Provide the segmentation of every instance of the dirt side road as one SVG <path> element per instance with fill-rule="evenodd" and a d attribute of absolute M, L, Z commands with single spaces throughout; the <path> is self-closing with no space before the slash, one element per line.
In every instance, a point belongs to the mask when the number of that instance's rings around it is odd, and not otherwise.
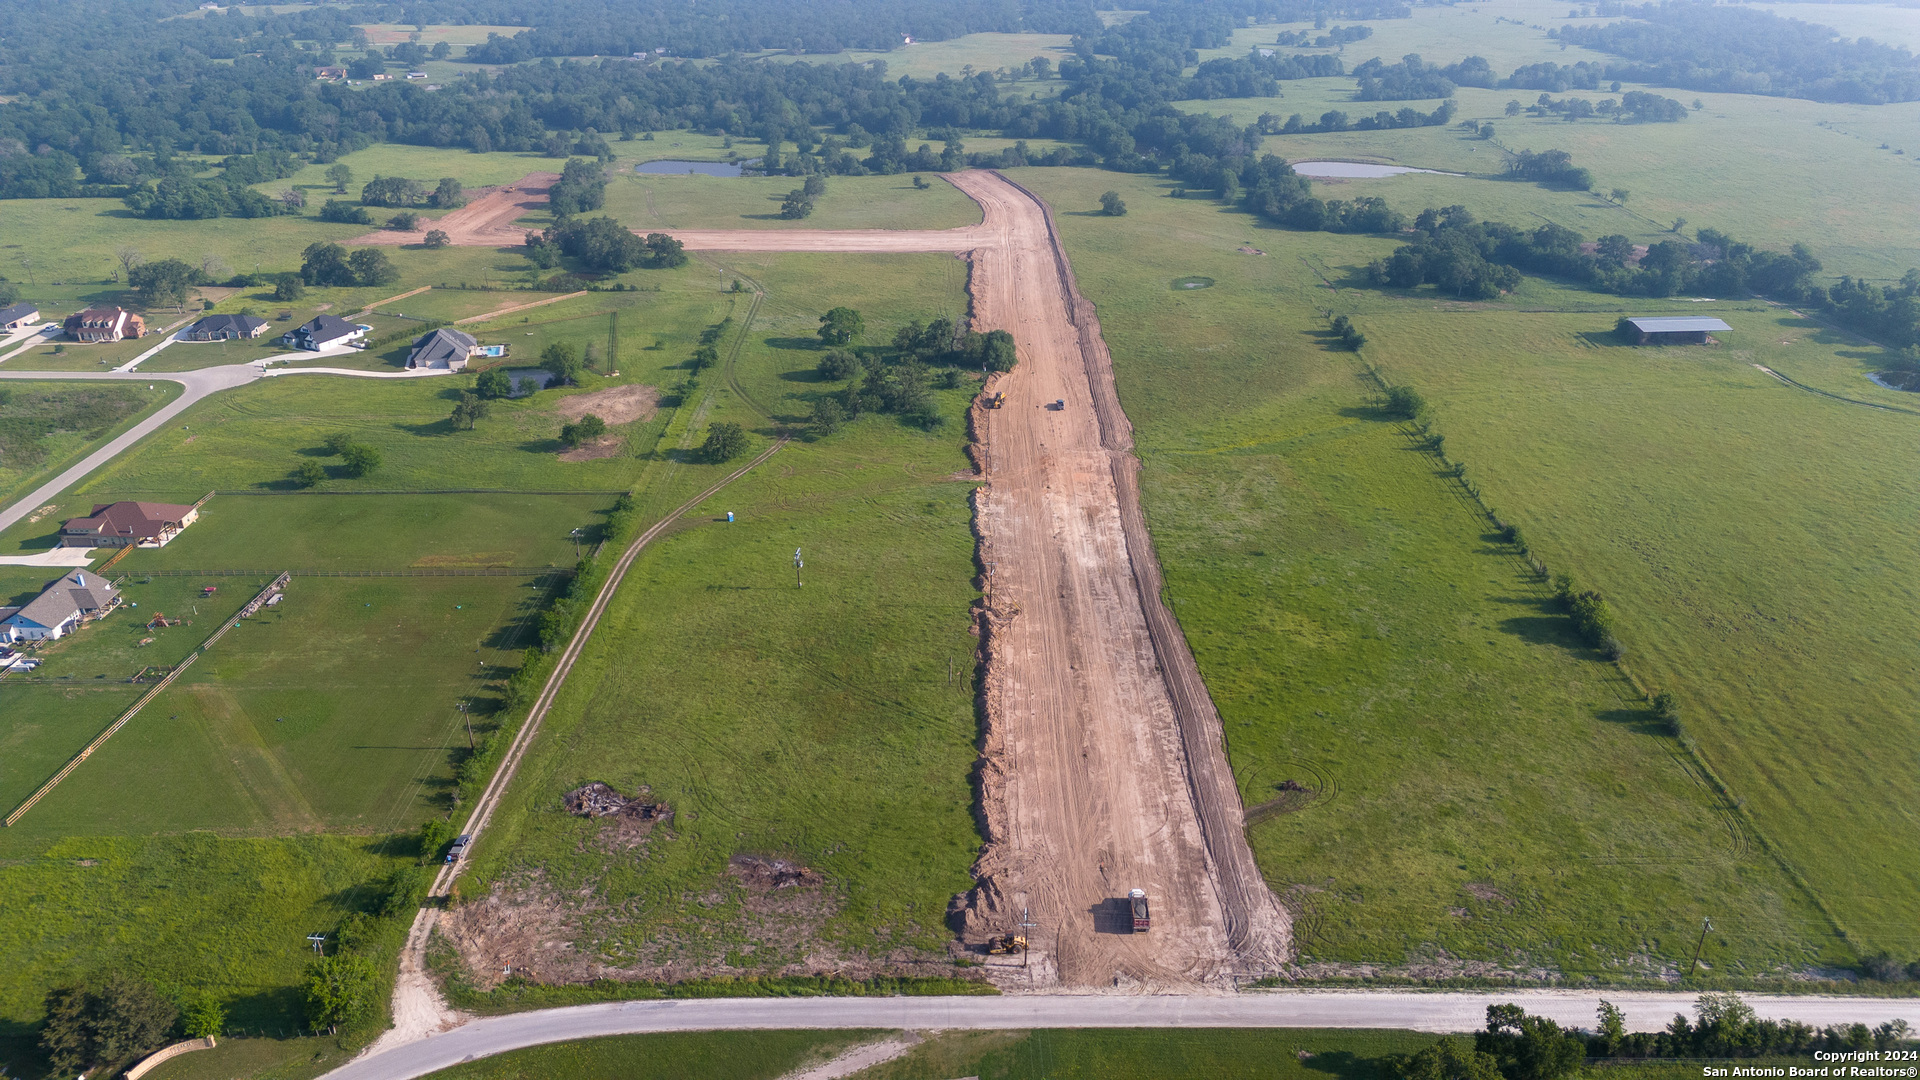
<path fill-rule="evenodd" d="M 401 246 L 425 243 L 427 230 L 438 229 L 448 234 L 450 244 L 458 246 L 505 246 L 523 244 L 525 231 L 514 227 L 514 222 L 520 218 L 546 208 L 549 187 L 561 177 L 554 173 L 531 173 L 515 183 L 503 186 L 477 189 L 471 193 L 468 204 L 435 220 L 423 220 L 423 228 L 411 231 L 377 230 L 348 242 L 357 245 Z"/>

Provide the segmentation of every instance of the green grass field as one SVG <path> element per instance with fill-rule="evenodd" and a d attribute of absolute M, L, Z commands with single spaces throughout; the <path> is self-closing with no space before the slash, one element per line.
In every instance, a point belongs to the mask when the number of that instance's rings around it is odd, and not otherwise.
<path fill-rule="evenodd" d="M 828 1060 L 848 1046 L 874 1037 L 877 1033 L 846 1031 L 780 1031 L 772 1032 L 696 1033 L 617 1037 L 551 1045 L 515 1051 L 430 1074 L 443 1080 L 517 1080 L 561 1076 L 610 1080 L 771 1080 Z M 155 1074 L 163 1080 L 176 1080 L 171 1074 Z"/>
<path fill-rule="evenodd" d="M 591 885 L 597 902 L 580 911 L 579 953 L 637 969 L 775 971 L 826 950 L 854 964 L 932 958 L 944 969 L 944 906 L 967 883 L 976 843 L 966 774 L 973 760 L 972 638 L 967 631 L 972 567 L 961 415 L 968 391 L 941 392 L 946 427 L 932 435 L 872 416 L 817 442 L 797 442 L 690 516 L 685 527 L 641 556 L 574 671 L 462 888 L 471 898 L 496 885 L 519 897 L 533 872 L 563 895 Z M 804 413 L 821 388 L 811 371 L 819 353 L 805 339 L 823 309 L 843 303 L 869 312 L 868 340 L 888 340 L 895 323 L 962 310 L 958 262 L 933 255 L 837 260 L 784 255 L 738 261 L 770 293 L 712 415 L 736 419 Z M 599 826 L 563 813 L 559 795 L 592 779 L 631 792 L 643 785 L 675 808 L 675 821 L 638 852 L 611 854 L 592 838 Z M 825 875 L 820 891 L 800 912 L 760 912 L 757 898 L 722 873 L 735 853 L 794 859 Z M 794 585 L 793 548 L 805 550 L 805 588 Z M 783 932 L 783 926 L 819 924 L 810 937 Z"/>
<path fill-rule="evenodd" d="M 1176 607 L 1226 722 L 1230 754 L 1248 806 L 1270 802 L 1289 778 L 1323 793 L 1252 828 L 1254 846 L 1275 885 L 1301 913 L 1302 954 L 1329 975 L 1380 966 L 1434 975 L 1534 969 L 1610 979 L 1656 973 L 1689 948 L 1700 917 L 1712 916 L 1724 972 L 1746 978 L 1846 961 L 1855 948 L 1909 947 L 1898 924 L 1910 886 L 1901 860 L 1868 857 L 1897 843 L 1891 790 L 1860 801 L 1877 777 L 1840 782 L 1912 706 L 1899 681 L 1867 674 L 1911 665 L 1906 604 L 1878 605 L 1832 588 L 1844 563 L 1857 581 L 1886 580 L 1899 548 L 1896 433 L 1910 417 L 1842 405 L 1776 384 L 1729 354 L 1709 383 L 1684 373 L 1724 351 L 1596 349 L 1580 331 L 1610 331 L 1614 316 L 1521 312 L 1614 302 L 1530 281 L 1505 305 L 1463 305 L 1328 287 L 1392 246 L 1389 241 L 1273 231 L 1207 202 L 1155 198 L 1155 181 L 1130 181 L 1128 217 L 1060 216 L 1081 285 L 1097 304 L 1144 460 L 1147 507 Z M 1376 409 L 1352 355 L 1329 350 L 1320 310 L 1351 312 L 1389 376 L 1432 388 L 1438 430 L 1502 514 L 1521 522 L 1542 557 L 1615 595 L 1635 672 L 1688 694 L 1700 747 L 1745 808 L 1718 797 L 1680 743 L 1657 732 L 1636 688 L 1574 639 L 1548 592 L 1405 431 Z M 1821 388 L 1864 387 L 1864 359 L 1802 327 L 1782 346 Z M 1112 179 L 1068 170 L 1028 170 L 1019 177 L 1061 207 L 1087 206 Z M 1727 429 L 1797 433 L 1757 460 L 1680 448 Z M 1794 611 L 1793 653 L 1769 651 L 1752 616 L 1714 628 L 1750 606 Z M 1763 513 L 1783 489 L 1813 500 L 1817 475 L 1839 490 L 1812 503 L 1799 526 L 1785 506 Z M 1764 313 L 1722 310 L 1749 341 L 1775 332 Z M 1844 519 L 1851 530 L 1833 558 L 1794 532 L 1829 533 Z M 1197 273 L 1218 282 L 1202 292 L 1173 291 L 1167 282 Z M 1760 582 L 1804 581 L 1792 597 L 1763 600 Z M 1760 550 L 1784 544 L 1765 576 L 1752 572 Z M 1856 679 L 1830 713 L 1805 686 L 1836 694 Z M 1786 769 L 1821 780 L 1783 786 Z M 1843 941 L 1820 905 L 1856 936 Z M 1817 730 L 1821 764 L 1806 761 Z"/>
<path fill-rule="evenodd" d="M 800 184 L 794 177 L 718 177 L 633 173 L 630 169 L 608 187 L 607 214 L 638 231 L 667 228 L 810 229 L 883 228 L 941 229 L 976 224 L 982 219 L 978 206 L 955 188 L 935 177 L 926 191 L 913 188 L 911 176 L 831 177 L 814 213 L 803 220 L 783 220 L 777 216 L 784 196 Z"/>
<path fill-rule="evenodd" d="M 57 475 L 63 469 L 179 392 L 176 385 L 163 383 L 150 390 L 143 386 L 105 388 L 57 382 L 26 382 L 10 380 L 0 386 L 0 390 L 11 391 L 0 408 L 0 507 Z M 57 522 L 48 521 L 48 527 L 57 528 Z"/>

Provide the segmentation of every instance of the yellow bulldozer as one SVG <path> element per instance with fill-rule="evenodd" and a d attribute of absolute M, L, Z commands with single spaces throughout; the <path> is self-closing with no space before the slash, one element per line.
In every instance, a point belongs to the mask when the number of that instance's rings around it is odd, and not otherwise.
<path fill-rule="evenodd" d="M 987 402 L 987 407 L 995 409 L 1003 407 L 1006 397 L 1006 393 L 1002 391 L 997 393 Z"/>
<path fill-rule="evenodd" d="M 1027 949 L 1027 940 L 1025 936 L 1020 934 L 1007 934 L 991 939 L 987 944 L 987 951 L 989 955 L 1003 955 L 1019 953 L 1024 953 Z"/>

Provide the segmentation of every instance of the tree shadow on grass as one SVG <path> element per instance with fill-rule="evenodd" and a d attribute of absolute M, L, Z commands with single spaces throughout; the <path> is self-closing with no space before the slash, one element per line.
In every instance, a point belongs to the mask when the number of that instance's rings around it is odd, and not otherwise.
<path fill-rule="evenodd" d="M 423 423 L 398 423 L 394 425 L 398 430 L 418 436 L 441 436 L 455 434 L 457 431 L 450 417 Z"/>
<path fill-rule="evenodd" d="M 806 383 L 820 383 L 832 381 L 823 373 L 816 368 L 805 368 L 781 372 L 779 378 L 784 381 Z"/>
<path fill-rule="evenodd" d="M 1647 709 L 1617 708 L 1596 711 L 1595 717 L 1605 722 L 1622 726 L 1638 734 L 1651 735 L 1665 735 L 1670 734 L 1668 727 Z"/>
<path fill-rule="evenodd" d="M 1342 407 L 1337 413 L 1344 418 L 1386 423 L 1397 423 L 1405 418 L 1382 405 L 1357 405 Z"/>
<path fill-rule="evenodd" d="M 765 344 L 770 348 L 779 349 L 815 351 L 826 348 L 825 343 L 816 337 L 769 337 L 764 339 Z"/>
<path fill-rule="evenodd" d="M 1614 330 L 1606 330 L 1582 331 L 1575 334 L 1576 338 L 1595 348 L 1614 348 L 1635 347 L 1633 343 L 1622 340 Z"/>
<path fill-rule="evenodd" d="M 558 438 L 541 439 L 529 440 L 520 444 L 520 449 L 527 452 L 545 454 L 558 454 L 564 447 Z"/>
<path fill-rule="evenodd" d="M 1343 1080 L 1372 1080 L 1382 1074 L 1379 1059 L 1361 1058 L 1349 1051 L 1325 1051 L 1312 1054 L 1301 1062 L 1304 1069 L 1326 1073 Z"/>

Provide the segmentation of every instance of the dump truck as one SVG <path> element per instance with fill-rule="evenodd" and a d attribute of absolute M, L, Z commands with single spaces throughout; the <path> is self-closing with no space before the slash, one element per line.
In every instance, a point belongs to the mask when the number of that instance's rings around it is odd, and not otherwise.
<path fill-rule="evenodd" d="M 458 837 L 450 847 L 445 862 L 454 863 L 463 858 L 471 842 L 472 838 L 470 834 L 463 834 Z"/>
<path fill-rule="evenodd" d="M 990 940 L 987 944 L 987 952 L 991 955 L 1001 955 L 1017 953 L 1024 953 L 1027 949 L 1027 938 L 1023 935 L 1010 933 Z"/>
<path fill-rule="evenodd" d="M 1133 933 L 1144 933 L 1150 929 L 1150 916 L 1148 899 L 1145 891 L 1137 888 L 1130 891 L 1128 897 L 1131 910 Z"/>

